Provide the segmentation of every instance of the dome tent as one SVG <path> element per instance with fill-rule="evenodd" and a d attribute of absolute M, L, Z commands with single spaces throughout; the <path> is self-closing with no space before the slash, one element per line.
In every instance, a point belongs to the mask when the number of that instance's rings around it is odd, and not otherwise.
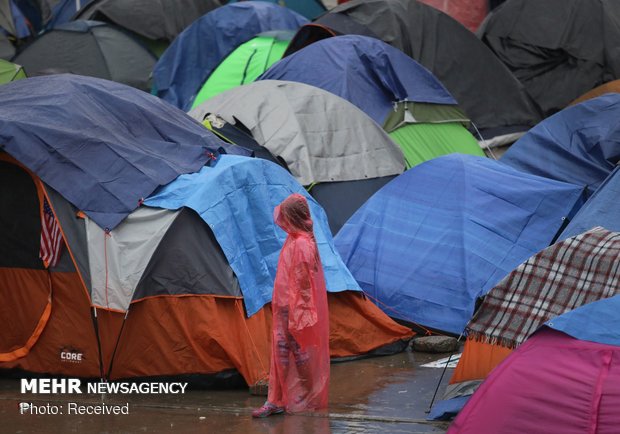
<path fill-rule="evenodd" d="M 126 33 L 108 24 L 91 21 L 75 21 L 60 26 L 42 34 L 16 56 L 13 61 L 22 65 L 29 76 L 53 70 L 107 79 L 145 90 L 149 89 L 149 76 L 156 60 L 152 53 Z"/>
<path fill-rule="evenodd" d="M 201 88 L 192 104 L 192 110 L 206 100 L 227 90 L 247 83 L 251 83 L 274 63 L 280 60 L 292 36 L 292 32 L 282 31 L 271 31 L 262 33 L 242 44 L 226 57 L 212 73 Z"/>
<path fill-rule="evenodd" d="M 315 43 L 275 64 L 261 76 L 258 80 L 279 80 L 294 81 L 313 85 L 346 99 L 358 107 L 389 132 L 391 137 L 402 147 L 409 168 L 433 157 L 454 152 L 484 156 L 473 136 L 462 125 L 468 121 L 465 115 L 459 110 L 453 97 L 430 72 L 401 52 L 376 39 L 362 36 L 340 36 Z"/>
<path fill-rule="evenodd" d="M 350 34 L 364 35 L 380 39 L 405 53 L 433 73 L 456 99 L 481 132 L 485 139 L 526 131 L 540 121 L 541 115 L 538 108 L 521 84 L 510 72 L 477 37 L 449 16 L 429 6 L 413 0 L 352 0 L 334 8 L 311 24 L 300 28 L 285 55 L 295 52 L 308 44 L 327 37 Z"/>
<path fill-rule="evenodd" d="M 380 127 L 353 105 L 335 95 L 317 88 L 300 83 L 270 80 L 263 80 L 230 90 L 205 102 L 189 114 L 201 122 L 207 114 L 211 113 L 221 117 L 230 124 L 242 124 L 260 145 L 264 146 L 273 156 L 282 158 L 293 176 L 303 185 L 309 188 L 310 192 L 326 210 L 334 234 L 359 206 L 378 189 L 405 169 L 405 162 L 401 151 Z"/>
<path fill-rule="evenodd" d="M 39 115 L 21 122 L 3 118 L 1 142 L 7 144 L 2 158 L 1 221 L 16 230 L 4 231 L 0 251 L 3 308 L 0 313 L 4 322 L 15 326 L 0 338 L 0 368 L 42 373 L 114 379 L 151 376 L 216 375 L 236 368 L 250 385 L 262 378 L 268 357 L 269 311 L 260 308 L 264 294 L 244 293 L 247 276 L 261 276 L 263 286 L 268 286 L 271 273 L 250 272 L 251 264 L 229 260 L 230 246 L 222 237 L 221 223 L 230 224 L 232 215 L 216 211 L 228 207 L 212 192 L 225 192 L 255 205 L 255 212 L 244 217 L 244 230 L 237 234 L 245 241 L 258 242 L 250 233 L 272 229 L 271 236 L 262 240 L 261 252 L 273 252 L 257 258 L 271 271 L 284 236 L 262 220 L 271 214 L 268 204 L 302 188 L 282 168 L 262 160 L 220 155 L 218 149 L 234 150 L 182 113 L 151 96 L 122 86 L 80 76 L 37 77 L 29 84 L 34 96 L 26 102 L 13 98 L 19 82 L 0 87 L 0 101 L 14 113 L 26 108 L 45 111 L 45 93 L 66 103 L 56 117 L 47 117 L 41 128 L 21 128 L 26 122 L 41 122 Z M 322 210 L 314 203 L 313 211 L 327 276 L 342 276 L 338 281 L 328 277 L 333 289 L 352 289 L 329 296 L 333 314 L 332 356 L 355 356 L 409 337 L 411 333 L 390 320 L 355 292 L 355 284 L 330 250 L 329 232 Z M 39 258 L 42 207 L 46 200 L 62 232 L 64 246 L 58 263 L 46 269 Z M 159 208 L 167 191 L 189 186 L 196 179 L 213 202 L 201 200 L 201 212 L 187 208 L 171 210 Z M 63 161 L 52 158 L 60 152 L 77 167 L 81 157 L 108 170 L 97 181 L 81 175 L 89 170 L 71 171 Z M 120 185 L 133 206 L 126 212 L 121 212 L 101 195 L 99 182 L 113 191 Z M 176 180 L 149 197 L 155 186 L 147 189 L 129 169 L 119 170 L 129 163 L 138 165 L 143 177 L 158 177 L 160 182 Z M 246 185 L 259 179 L 278 181 L 264 184 L 263 194 L 253 195 Z M 57 349 L 81 355 L 81 363 L 62 363 Z M 351 331 L 366 327 L 373 331 L 362 340 L 351 338 Z M 80 98 L 98 102 L 87 115 L 81 112 Z M 86 128 L 84 119 L 109 119 L 108 123 Z M 188 177 L 172 175 L 172 167 L 186 165 Z M 32 148 L 35 136 L 44 141 L 50 149 Z M 45 165 L 38 165 L 35 156 L 49 159 Z M 246 319 L 245 308 L 259 310 Z M 143 117 L 138 127 L 127 121 Z M 76 88 L 63 86 L 63 80 L 71 81 Z M 194 185 L 189 192 L 197 194 L 201 191 Z M 136 101 L 150 101 L 149 105 L 136 105 Z M 202 183 L 205 173 L 210 183 Z M 93 328 L 93 312 L 98 326 Z M 210 217 L 223 217 L 218 223 Z M 246 224 L 252 218 L 256 225 Z"/>
<path fill-rule="evenodd" d="M 245 1 L 239 3 L 229 4 L 216 9 L 197 20 L 180 34 L 162 55 L 153 70 L 153 92 L 161 98 L 188 112 L 196 95 L 214 70 L 234 49 L 263 32 L 275 30 L 295 30 L 307 21 L 303 17 L 283 7 L 260 1 Z"/>
<path fill-rule="evenodd" d="M 74 16 L 72 20 L 93 20 L 106 22 L 122 28 L 147 45 L 158 57 L 166 48 L 185 28 L 205 14 L 221 6 L 220 0 L 94 0 L 81 8 Z"/>
<path fill-rule="evenodd" d="M 526 174 L 489 159 L 465 155 L 453 154 L 433 159 L 408 170 L 373 195 L 346 223 L 335 237 L 335 243 L 342 257 L 363 290 L 379 301 L 383 309 L 399 319 L 459 335 L 473 314 L 477 298 L 483 296 L 516 266 L 554 240 L 566 217 L 571 216 L 582 204 L 582 189 L 576 186 Z"/>
<path fill-rule="evenodd" d="M 616 296 L 588 304 L 568 312 L 549 321 L 494 370 L 471 399 L 450 427 L 447 433 L 514 432 L 552 432 L 575 433 L 587 432 L 608 433 L 616 432 L 617 426 L 616 408 L 620 403 L 620 373 L 618 361 L 620 357 L 620 338 L 618 334 L 620 297 Z"/>

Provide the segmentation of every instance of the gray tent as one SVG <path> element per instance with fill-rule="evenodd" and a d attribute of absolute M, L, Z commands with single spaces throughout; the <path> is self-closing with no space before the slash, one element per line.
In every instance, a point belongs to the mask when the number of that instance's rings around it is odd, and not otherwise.
<path fill-rule="evenodd" d="M 333 94 L 306 84 L 281 81 L 266 80 L 234 88 L 206 101 L 188 114 L 201 121 L 210 113 L 218 115 L 231 124 L 240 123 L 249 130 L 256 141 L 269 150 L 271 154 L 284 160 L 292 174 L 302 185 L 311 186 L 310 192 L 326 210 L 334 233 L 367 198 L 395 176 L 403 172 L 405 165 L 403 153 L 378 124 L 349 102 Z"/>
<path fill-rule="evenodd" d="M 485 23 L 481 38 L 524 85 L 530 94 L 538 103 L 546 116 L 555 113 L 586 92 L 604 83 L 620 77 L 620 2 L 613 0 L 509 0 L 493 13 Z"/>
<path fill-rule="evenodd" d="M 130 36 L 119 29 L 108 24 L 90 21 L 74 21 L 60 26 L 43 34 L 14 58 L 14 62 L 22 65 L 28 75 L 37 75 L 47 71 L 66 72 L 112 80 L 144 90 L 149 90 L 148 78 L 156 61 L 155 56 Z"/>
<path fill-rule="evenodd" d="M 154 41 L 167 45 L 183 30 L 194 21 L 210 11 L 222 5 L 221 0 L 95 0 L 77 13 L 74 19 L 102 21 L 112 23 L 135 34 L 144 39 L 154 51 L 163 51 L 164 47 L 155 48 Z"/>

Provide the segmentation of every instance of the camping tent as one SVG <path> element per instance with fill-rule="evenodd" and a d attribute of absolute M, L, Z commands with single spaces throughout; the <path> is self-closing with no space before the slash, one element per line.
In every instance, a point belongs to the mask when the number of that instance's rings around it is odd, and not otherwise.
<path fill-rule="evenodd" d="M 575 105 L 588 100 L 604 95 L 608 93 L 620 93 L 620 80 L 613 80 L 597 87 L 587 92 L 576 99 L 569 104 L 569 106 Z"/>
<path fill-rule="evenodd" d="M 560 236 L 561 239 L 575 236 L 594 227 L 601 226 L 613 231 L 620 232 L 620 203 L 618 200 L 620 193 L 620 166 L 616 166 L 614 170 L 587 201 L 574 218 L 569 223 Z"/>
<path fill-rule="evenodd" d="M 206 100 L 227 90 L 247 83 L 251 83 L 274 63 L 280 60 L 292 36 L 292 32 L 286 31 L 274 31 L 262 33 L 242 44 L 229 54 L 211 74 L 198 93 L 192 104 L 192 110 Z"/>
<path fill-rule="evenodd" d="M 185 28 L 205 14 L 221 6 L 220 0 L 94 0 L 80 9 L 72 19 L 79 20 L 93 20 L 111 23 L 128 31 L 148 45 L 155 54 L 160 55 L 165 49 Z"/>
<path fill-rule="evenodd" d="M 315 19 L 327 10 L 321 0 L 261 0 L 263 1 L 267 1 L 290 9 L 311 20 Z M 230 0 L 229 3 L 234 3 L 240 0 Z"/>
<path fill-rule="evenodd" d="M 469 120 L 458 108 L 454 99 L 436 78 L 426 69 L 399 51 L 376 39 L 362 36 L 339 36 L 315 43 L 287 57 L 270 68 L 259 79 L 284 80 L 305 83 L 324 89 L 349 101 L 358 107 L 386 129 L 404 151 L 408 168 L 439 155 L 457 152 L 484 156 L 473 136 L 463 127 Z"/>
<path fill-rule="evenodd" d="M 478 384 L 503 360 L 509 355 L 512 349 L 520 345 L 546 321 L 585 304 L 620 293 L 620 270 L 617 265 L 620 252 L 620 234 L 599 227 L 552 245 L 528 259 L 505 278 L 487 294 L 475 317 L 467 326 L 468 336 L 463 353 L 451 380 L 448 395 L 469 383 Z"/>
<path fill-rule="evenodd" d="M 75 21 L 60 26 L 44 33 L 15 57 L 13 61 L 22 65 L 29 76 L 59 71 L 102 78 L 123 83 L 144 90 L 149 90 L 149 76 L 156 60 L 152 53 L 126 33 L 111 25 L 92 21 Z"/>
<path fill-rule="evenodd" d="M 408 170 L 377 192 L 351 217 L 335 237 L 335 243 L 345 262 L 364 291 L 378 301 L 381 308 L 393 317 L 456 334 L 461 333 L 473 313 L 477 298 L 485 294 L 515 267 L 533 254 L 553 241 L 565 218 L 581 205 L 581 188 L 524 173 L 492 160 L 473 156 L 453 154 L 433 159 Z"/>
<path fill-rule="evenodd" d="M 264 160 L 221 155 L 209 143 L 232 149 L 181 112 L 147 94 L 100 80 L 67 76 L 30 78 L 31 98 L 21 102 L 19 81 L 0 87 L 0 101 L 14 117 L 3 117 L 0 140 L 8 154 L 1 154 L 0 219 L 5 226 L 0 245 L 0 317 L 6 326 L 0 337 L 0 367 L 40 373 L 113 378 L 221 374 L 236 368 L 250 385 L 263 378 L 269 365 L 270 309 L 261 309 L 273 280 L 278 253 L 285 236 L 272 221 L 272 205 L 293 192 L 304 191 L 285 170 Z M 335 252 L 322 209 L 309 197 L 328 287 L 335 292 L 330 294 L 331 354 L 336 357 L 356 356 L 411 336 L 409 331 L 390 320 L 355 290 L 357 286 Z M 132 196 L 130 212 L 119 212 L 102 197 L 101 186 Z M 49 229 L 52 221 L 60 249 L 45 249 L 59 259 L 42 262 L 43 229 Z M 141 170 L 141 177 L 159 177 L 163 183 L 175 180 L 149 197 L 152 190 L 129 167 Z M 55 116 L 49 116 L 50 94 L 65 104 L 55 106 Z M 97 177 L 85 177 L 95 165 L 103 168 Z M 232 222 L 243 226 L 243 230 L 229 231 Z M 71 171 L 67 160 L 84 169 Z M 27 106 L 30 118 L 20 120 Z M 48 148 L 35 147 L 42 140 Z M 120 222 L 108 221 L 120 214 Z M 97 128 L 84 121 L 98 122 Z"/>
<path fill-rule="evenodd" d="M 294 30 L 306 22 L 303 17 L 281 6 L 259 1 L 245 1 L 223 6 L 205 15 L 197 20 L 180 34 L 163 54 L 153 69 L 153 91 L 160 97 L 172 104 L 187 111 L 190 109 L 195 96 L 217 66 L 236 48 L 261 33 L 274 30 Z"/>
<path fill-rule="evenodd" d="M 544 432 L 581 433 L 612 433 L 617 431 L 617 408 L 620 403 L 620 315 L 620 297 L 616 296 L 585 305 L 550 321 L 494 370 L 470 400 L 448 430 L 450 434 L 465 433 Z"/>
<path fill-rule="evenodd" d="M 540 116 L 537 108 L 522 86 L 502 63 L 475 36 L 456 21 L 438 10 L 414 0 L 352 0 L 331 10 L 310 25 L 301 28 L 288 49 L 287 55 L 314 41 L 339 34 L 358 34 L 377 38 L 399 49 L 431 71 L 446 87 L 487 139 L 508 133 L 521 132 L 538 123 Z"/>
<path fill-rule="evenodd" d="M 528 92 L 536 101 L 546 117 L 564 108 L 573 100 L 591 89 L 615 78 L 620 74 L 620 59 L 616 49 L 620 44 L 620 28 L 617 23 L 620 18 L 620 6 L 616 1 L 602 0 L 548 0 L 543 2 L 535 0 L 509 0 L 493 13 L 482 30 L 481 39 L 525 86 Z"/>
<path fill-rule="evenodd" d="M 249 131 L 257 142 L 266 148 L 273 156 L 282 158 L 292 174 L 301 184 L 310 188 L 310 192 L 326 210 L 333 233 L 337 232 L 344 223 L 372 194 L 405 169 L 405 163 L 402 151 L 394 144 L 383 130 L 360 110 L 348 102 L 328 92 L 305 84 L 283 81 L 265 80 L 235 88 L 209 100 L 190 112 L 191 116 L 201 122 L 209 112 L 218 116 L 231 124 L 240 124 Z"/>
<path fill-rule="evenodd" d="M 608 94 L 565 109 L 542 122 L 517 141 L 501 158 L 502 162 L 515 168 L 529 173 L 579 185 L 586 185 L 592 193 L 611 172 L 620 160 L 620 140 L 618 136 L 620 129 L 620 94 Z"/>
<path fill-rule="evenodd" d="M 21 79 L 26 78 L 23 68 L 19 65 L 14 64 L 10 62 L 0 59 L 0 84 L 2 84 Z"/>

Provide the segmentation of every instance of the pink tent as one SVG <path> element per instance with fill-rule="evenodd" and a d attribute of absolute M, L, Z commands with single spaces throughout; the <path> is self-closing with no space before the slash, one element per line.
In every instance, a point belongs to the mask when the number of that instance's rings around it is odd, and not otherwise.
<path fill-rule="evenodd" d="M 479 434 L 514 433 L 610 434 L 620 432 L 620 346 L 598 343 L 576 339 L 556 330 L 544 328 L 519 347 L 493 371 L 469 401 L 450 427 L 448 434 L 465 433 Z"/>

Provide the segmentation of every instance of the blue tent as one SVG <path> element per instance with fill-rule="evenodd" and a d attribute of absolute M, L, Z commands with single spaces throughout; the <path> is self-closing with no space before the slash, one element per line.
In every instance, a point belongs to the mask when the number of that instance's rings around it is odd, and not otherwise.
<path fill-rule="evenodd" d="M 564 239 L 578 235 L 595 227 L 600 226 L 615 232 L 620 232 L 620 166 L 618 166 L 601 185 L 580 210 L 568 225 L 559 238 Z"/>
<path fill-rule="evenodd" d="M 277 4 L 281 6 L 286 7 L 302 15 L 311 21 L 327 11 L 321 0 L 260 0 Z M 229 3 L 235 3 L 239 1 L 246 1 L 244 0 L 229 0 Z"/>
<path fill-rule="evenodd" d="M 513 145 L 501 158 L 502 162 L 525 172 L 578 185 L 587 185 L 590 191 L 594 191 L 611 172 L 620 160 L 620 94 L 608 94 L 565 109 L 545 120 L 533 128 Z"/>
<path fill-rule="evenodd" d="M 260 33 L 275 30 L 295 30 L 308 20 L 290 10 L 274 4 L 260 1 L 245 1 L 223 6 L 208 13 L 196 21 L 181 33 L 161 56 L 153 71 L 154 87 L 153 91 L 161 98 L 178 107 L 188 111 L 198 91 L 217 66 L 237 47 Z"/>
<path fill-rule="evenodd" d="M 226 144 L 186 114 L 153 96 L 133 88 L 105 80 L 74 75 L 54 75 L 21 80 L 0 86 L 0 147 L 24 165 L 102 227 L 112 229 L 138 206 L 139 201 L 153 192 L 158 186 L 167 184 L 181 174 L 198 171 L 210 158 L 209 153 L 228 152 L 241 152 L 241 148 Z"/>
<path fill-rule="evenodd" d="M 566 217 L 582 204 L 582 189 L 576 186 L 527 174 L 492 160 L 466 155 L 452 154 L 428 161 L 404 173 L 377 192 L 354 214 L 335 237 L 337 249 L 363 290 L 378 302 L 379 307 L 393 317 L 456 334 L 461 333 L 473 313 L 477 297 L 484 295 L 515 267 L 552 242 Z"/>
<path fill-rule="evenodd" d="M 403 101 L 456 105 L 456 101 L 440 82 L 425 68 L 399 50 L 377 39 L 364 36 L 339 36 L 314 43 L 274 64 L 258 80 L 284 80 L 305 83 L 333 93 L 351 102 L 381 125 L 394 107 L 394 102 Z"/>
<path fill-rule="evenodd" d="M 574 310 L 565 313 L 545 323 L 545 325 L 549 327 L 567 334 L 577 339 L 599 343 L 620 346 L 620 294 L 613 297 L 596 301 L 582 306 Z"/>
<path fill-rule="evenodd" d="M 232 156 L 222 156 L 214 167 L 204 167 L 200 172 L 181 176 L 145 201 L 145 205 L 175 210 L 185 206 L 191 208 L 199 214 L 212 230 L 239 281 L 248 315 L 253 315 L 264 305 L 271 301 L 272 291 L 279 254 L 287 234 L 273 222 L 273 211 L 285 198 L 294 193 L 303 194 L 308 201 L 314 224 L 314 232 L 325 274 L 327 289 L 332 292 L 360 289 L 335 250 L 327 218 L 322 208 L 288 172 L 277 164 L 261 159 Z"/>

